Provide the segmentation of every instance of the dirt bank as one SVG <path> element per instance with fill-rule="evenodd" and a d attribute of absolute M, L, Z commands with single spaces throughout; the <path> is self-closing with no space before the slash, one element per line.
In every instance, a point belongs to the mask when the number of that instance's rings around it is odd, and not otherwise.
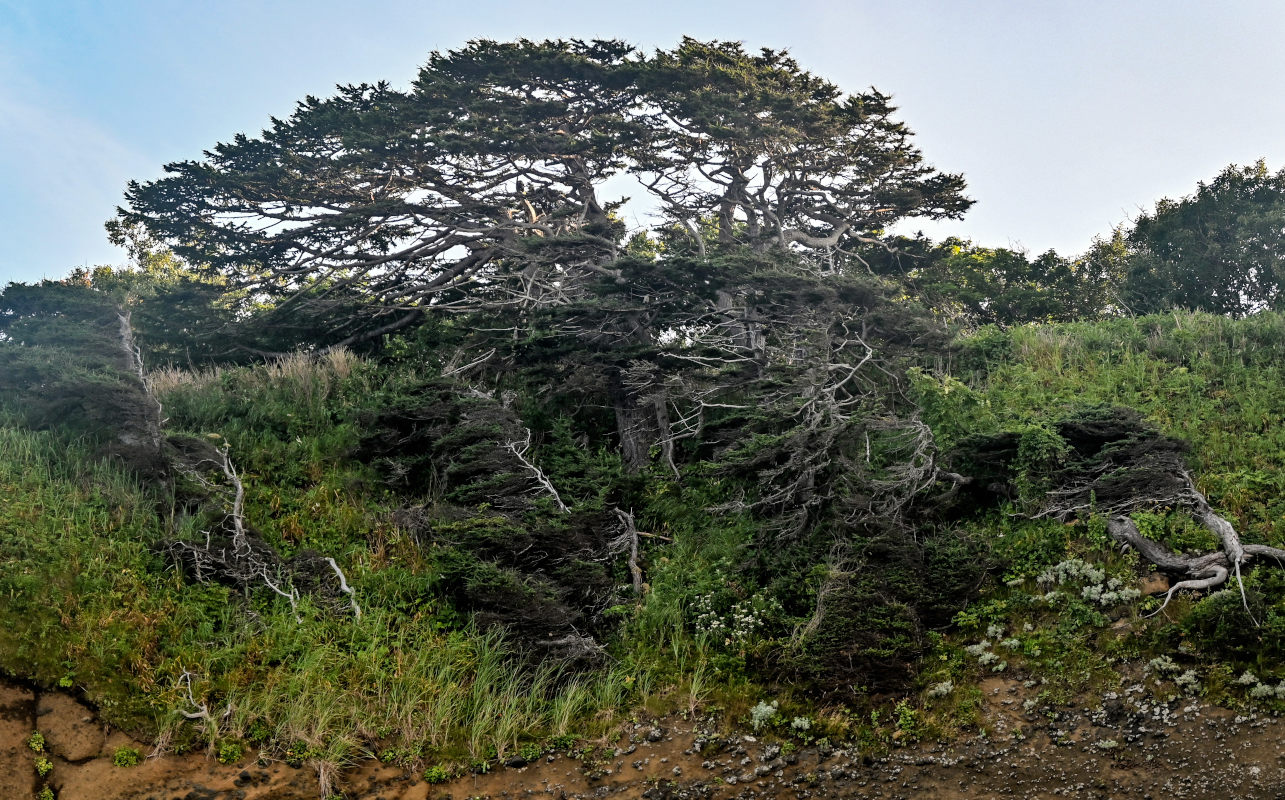
<path fill-rule="evenodd" d="M 1055 798 L 1274 798 L 1285 796 L 1285 755 L 1281 725 L 1276 719 L 1242 716 L 1186 698 L 1159 703 L 1138 694 L 1108 695 L 1099 706 L 1052 713 L 1023 706 L 1026 699 L 1019 683 L 995 680 L 986 683 L 986 735 L 948 744 L 917 743 L 879 755 L 846 748 L 791 747 L 750 736 L 721 734 L 709 720 L 690 724 L 677 719 L 626 725 L 618 741 L 597 743 L 584 758 L 556 754 L 435 785 L 403 770 L 372 761 L 339 777 L 344 796 L 353 800 L 409 800 L 529 797 L 670 800 L 729 800 L 733 798 L 930 798 L 941 800 L 1012 797 L 1051 800 Z M 0 798 L 34 798 L 46 783 L 62 800 L 317 800 L 318 784 L 316 770 L 257 760 L 253 752 L 238 764 L 224 765 L 204 754 L 151 756 L 135 767 L 113 766 L 112 755 L 121 746 L 134 746 L 147 755 L 152 747 L 101 725 L 90 709 L 62 693 L 44 693 L 13 685 L 0 685 Z M 44 755 L 53 766 L 46 779 L 38 777 L 28 737 L 38 729 L 45 738 Z"/>

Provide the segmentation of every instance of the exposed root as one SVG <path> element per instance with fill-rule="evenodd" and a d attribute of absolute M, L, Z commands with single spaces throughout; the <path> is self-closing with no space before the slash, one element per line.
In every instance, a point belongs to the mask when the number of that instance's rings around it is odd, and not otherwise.
<path fill-rule="evenodd" d="M 1205 578 L 1184 580 L 1174 584 L 1166 594 L 1164 602 L 1154 613 L 1145 616 L 1154 616 L 1162 612 L 1167 606 L 1176 592 L 1181 589 L 1203 590 L 1223 584 L 1227 579 L 1229 574 L 1227 568 L 1220 566 L 1211 566 L 1209 576 Z"/>
<path fill-rule="evenodd" d="M 1285 550 L 1263 545 L 1243 545 L 1233 526 L 1209 507 L 1198 493 L 1201 502 L 1198 515 L 1203 524 L 1219 537 L 1223 549 L 1198 556 L 1178 555 L 1159 543 L 1144 537 L 1130 517 L 1118 516 L 1108 522 L 1108 534 L 1124 548 L 1132 548 L 1162 571 L 1183 578 L 1170 587 L 1160 608 L 1148 616 L 1155 616 L 1166 608 L 1178 590 L 1206 590 L 1222 585 L 1234 574 L 1241 593 L 1242 603 L 1252 622 L 1258 624 L 1250 610 L 1241 575 L 1241 566 L 1256 554 L 1272 558 L 1285 565 Z"/>

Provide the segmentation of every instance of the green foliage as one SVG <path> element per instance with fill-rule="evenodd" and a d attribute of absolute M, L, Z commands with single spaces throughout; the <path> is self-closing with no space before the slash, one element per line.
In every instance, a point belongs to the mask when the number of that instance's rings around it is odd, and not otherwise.
<path fill-rule="evenodd" d="M 233 740 L 226 740 L 218 744 L 216 758 L 219 763 L 227 765 L 239 762 L 243 756 L 243 747 L 240 742 Z"/>
<path fill-rule="evenodd" d="M 139 765 L 142 761 L 142 756 L 140 752 L 137 748 L 127 746 L 118 747 L 113 753 L 112 760 L 113 765 L 117 767 L 131 767 Z"/>
<path fill-rule="evenodd" d="M 1230 165 L 1209 182 L 1200 182 L 1195 193 L 1179 200 L 1161 199 L 1152 213 L 1140 214 L 1127 238 L 1128 250 L 1123 287 L 1124 302 L 1134 311 L 1143 313 L 1163 311 L 1169 308 L 1202 309 L 1214 313 L 1243 316 L 1266 307 L 1279 308 L 1285 290 L 1285 234 L 1280 223 L 1285 217 L 1285 169 L 1272 175 L 1262 160 L 1249 167 Z"/>
<path fill-rule="evenodd" d="M 1285 585 L 1267 569 L 1246 572 L 1254 628 L 1222 594 L 1170 606 L 1180 625 L 1125 637 L 1107 626 L 1134 626 L 1136 560 L 1110 552 L 1101 510 L 1132 510 L 1142 533 L 1177 549 L 1207 549 L 1209 536 L 1176 510 L 1128 504 L 1186 468 L 1249 540 L 1285 543 L 1285 477 L 1281 477 L 1285 320 L 1270 312 L 1240 321 L 1191 313 L 1039 326 L 1022 322 L 1096 317 L 1117 302 L 1112 287 L 1159 222 L 1145 220 L 1076 260 L 918 238 L 886 252 L 871 242 L 898 218 L 955 216 L 968 207 L 961 178 L 926 167 L 885 94 L 845 95 L 780 52 L 689 39 L 653 57 L 616 42 L 484 42 L 432 57 L 409 90 L 366 84 L 305 102 L 258 138 L 240 137 L 148 184 L 134 184 L 113 235 L 131 244 L 138 267 L 6 291 L 0 316 L 0 576 L 0 668 L 47 685 L 72 678 L 116 725 L 165 724 L 185 747 L 208 742 L 223 764 L 243 758 L 243 740 L 291 764 L 342 768 L 375 751 L 440 783 L 458 762 L 479 770 L 608 731 L 623 708 L 693 712 L 714 700 L 781 695 L 755 707 L 733 699 L 728 715 L 806 739 L 852 732 L 881 747 L 980 719 L 976 679 L 1010 669 L 1050 680 L 1059 698 L 1116 677 L 1110 657 L 1140 657 L 1183 638 L 1204 657 L 1250 662 L 1261 675 L 1285 673 Z M 274 560 L 284 590 L 216 581 L 173 553 L 221 534 L 222 470 L 133 473 L 99 457 L 148 387 L 164 403 L 166 456 L 198 462 L 221 448 L 238 468 L 248 537 Z M 595 194 L 619 173 L 645 174 L 662 199 L 663 227 L 628 241 L 616 208 Z M 122 312 L 134 314 L 147 357 L 177 365 L 138 381 L 118 339 Z M 290 564 L 313 563 L 330 580 L 328 557 L 348 576 L 361 616 Z M 995 323 L 954 339 L 942 319 Z M 246 354 L 296 347 L 305 351 L 249 366 Z M 184 723 L 193 706 L 231 710 Z M 835 709 L 821 716 L 807 702 L 820 696 Z M 923 707 L 895 693 L 924 689 Z M 286 214 L 286 225 L 241 224 Z"/>
<path fill-rule="evenodd" d="M 39 731 L 35 731 L 27 740 L 27 746 L 32 752 L 39 753 L 43 753 L 45 746 L 45 740 L 43 735 Z"/>
<path fill-rule="evenodd" d="M 423 774 L 424 780 L 430 784 L 441 784 L 446 782 L 452 778 L 452 771 L 447 767 L 440 764 L 436 764 L 429 767 Z"/>
<path fill-rule="evenodd" d="M 39 777 L 44 778 L 50 774 L 54 767 L 53 763 L 46 756 L 38 756 L 34 761 L 34 767 Z"/>
<path fill-rule="evenodd" d="M 910 242 L 912 250 L 925 250 L 908 263 L 913 265 L 905 276 L 913 289 L 930 306 L 973 323 L 1008 325 L 1027 322 L 1048 322 L 1095 318 L 1107 312 L 1111 276 L 1103 274 L 1090 259 L 1073 260 L 1063 257 L 1051 250 L 1032 259 L 1025 253 L 1001 248 L 986 248 L 953 238 L 931 247 L 919 242 Z"/>

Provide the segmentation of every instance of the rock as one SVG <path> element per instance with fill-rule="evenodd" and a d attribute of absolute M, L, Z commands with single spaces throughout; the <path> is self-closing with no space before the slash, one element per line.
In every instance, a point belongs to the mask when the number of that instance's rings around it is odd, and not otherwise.
<path fill-rule="evenodd" d="M 98 756 L 106 742 L 102 726 L 96 722 L 90 709 L 66 695 L 54 693 L 40 695 L 37 710 L 37 726 L 46 739 L 47 745 L 53 753 L 70 762 L 78 762 Z"/>
<path fill-rule="evenodd" d="M 1158 573 L 1153 573 L 1142 579 L 1139 588 L 1144 595 L 1149 595 L 1163 593 L 1168 591 L 1170 587 L 1170 583 L 1168 579 L 1165 575 Z"/>
<path fill-rule="evenodd" d="M 652 727 L 647 732 L 645 737 L 647 741 L 653 743 L 661 741 L 664 737 L 665 733 L 663 729 L 659 727 Z"/>

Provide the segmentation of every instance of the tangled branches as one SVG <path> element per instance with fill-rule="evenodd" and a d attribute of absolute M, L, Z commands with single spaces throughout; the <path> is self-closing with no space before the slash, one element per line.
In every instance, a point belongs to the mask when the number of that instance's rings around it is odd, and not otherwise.
<path fill-rule="evenodd" d="M 1133 409 L 1108 407 L 1087 409 L 1056 422 L 1050 431 L 1056 438 L 1040 459 L 1022 455 L 1019 438 L 1008 433 L 967 442 L 965 460 L 983 468 L 990 479 L 1007 470 L 1008 478 L 1048 488 L 1031 517 L 1063 520 L 1091 512 L 1109 516 L 1107 531 L 1117 544 L 1134 550 L 1161 571 L 1177 579 L 1165 595 L 1162 611 L 1179 590 L 1208 590 L 1223 585 L 1234 575 L 1238 583 L 1244 566 L 1255 556 L 1270 558 L 1285 567 L 1285 550 L 1265 545 L 1243 543 L 1231 522 L 1217 512 L 1197 487 L 1184 462 L 1185 443 L 1160 434 Z M 1158 508 L 1184 509 L 1217 539 L 1220 548 L 1212 552 L 1185 556 L 1143 536 L 1129 514 Z"/>
<path fill-rule="evenodd" d="M 329 601 L 337 610 L 346 596 L 348 610 L 357 618 L 362 614 L 354 592 L 336 561 L 311 551 L 303 551 L 285 560 L 250 527 L 244 516 L 245 488 L 230 458 L 228 446 L 217 449 L 196 441 L 171 437 L 174 452 L 180 456 L 173 460 L 176 471 L 204 496 L 206 514 L 213 512 L 210 506 L 222 507 L 212 513 L 216 521 L 202 531 L 203 540 L 173 540 L 167 547 L 168 554 L 189 576 L 201 583 L 216 582 L 238 588 L 248 595 L 254 587 L 265 588 L 288 602 L 297 622 L 302 622 L 299 608 L 301 589 Z"/>

